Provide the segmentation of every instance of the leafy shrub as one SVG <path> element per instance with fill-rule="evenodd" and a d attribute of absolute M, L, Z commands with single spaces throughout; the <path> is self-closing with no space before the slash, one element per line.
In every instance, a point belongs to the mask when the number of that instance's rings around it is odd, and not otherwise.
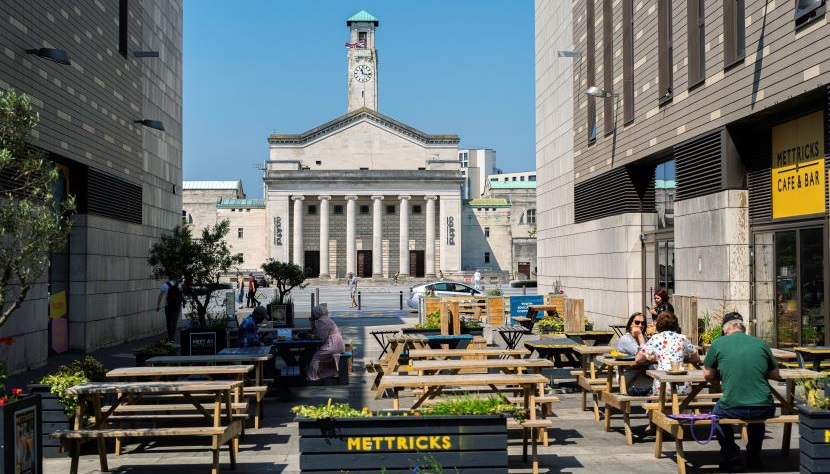
<path fill-rule="evenodd" d="M 91 356 L 87 356 L 83 359 L 77 360 L 67 365 L 60 366 L 54 373 L 48 374 L 41 379 L 38 383 L 50 385 L 50 392 L 56 394 L 59 401 L 64 405 L 64 409 L 69 419 L 74 415 L 78 400 L 77 395 L 69 395 L 65 393 L 67 389 L 76 385 L 93 381 L 102 381 L 105 379 L 107 370 L 103 364 Z"/>
<path fill-rule="evenodd" d="M 353 408 L 347 403 L 333 403 L 329 398 L 327 404 L 321 404 L 316 406 L 310 405 L 300 405 L 292 407 L 291 411 L 297 415 L 302 417 L 314 419 L 327 419 L 345 417 L 368 417 L 373 415 L 367 408 L 359 410 Z"/>
<path fill-rule="evenodd" d="M 135 355 L 144 355 L 153 356 L 174 354 L 178 353 L 178 346 L 173 342 L 166 340 L 160 340 L 149 344 L 135 351 Z"/>

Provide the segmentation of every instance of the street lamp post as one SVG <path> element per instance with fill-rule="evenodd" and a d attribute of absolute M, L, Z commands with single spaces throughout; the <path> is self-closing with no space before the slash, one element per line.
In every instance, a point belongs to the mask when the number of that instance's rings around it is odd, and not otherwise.
<path fill-rule="evenodd" d="M 617 134 L 618 110 L 619 94 L 604 89 L 596 86 L 589 86 L 586 91 L 587 95 L 604 99 L 615 98 L 614 113 L 614 119 L 612 143 L 611 166 L 613 169 L 614 164 Z"/>

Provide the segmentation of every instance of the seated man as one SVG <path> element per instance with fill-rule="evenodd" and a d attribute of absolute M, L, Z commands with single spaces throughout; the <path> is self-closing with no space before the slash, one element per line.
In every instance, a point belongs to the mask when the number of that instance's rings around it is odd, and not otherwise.
<path fill-rule="evenodd" d="M 239 347 L 258 347 L 263 345 L 259 331 L 259 325 L 265 320 L 267 312 L 265 306 L 257 306 L 250 315 L 247 316 L 239 326 Z"/>
<path fill-rule="evenodd" d="M 313 333 L 322 343 L 311 359 L 307 372 L 307 379 L 313 381 L 331 377 L 337 377 L 339 373 L 339 364 L 340 354 L 345 351 L 345 344 L 339 329 L 336 324 L 329 316 L 327 305 L 317 305 L 312 308 L 310 320 Z"/>
<path fill-rule="evenodd" d="M 767 378 L 779 378 L 778 367 L 769 347 L 763 340 L 746 334 L 746 329 L 741 315 L 735 311 L 725 315 L 723 319 L 723 336 L 715 340 L 704 358 L 704 377 L 708 380 L 720 380 L 723 394 L 714 407 L 712 413 L 721 417 L 744 419 L 761 419 L 773 417 L 775 413 L 774 401 Z M 721 447 L 722 461 L 719 468 L 733 472 L 741 467 L 740 449 L 734 439 L 733 425 L 718 425 L 716 431 L 717 438 Z M 748 467 L 760 467 L 760 456 L 765 430 L 765 424 L 748 424 L 747 429 L 746 463 Z"/>

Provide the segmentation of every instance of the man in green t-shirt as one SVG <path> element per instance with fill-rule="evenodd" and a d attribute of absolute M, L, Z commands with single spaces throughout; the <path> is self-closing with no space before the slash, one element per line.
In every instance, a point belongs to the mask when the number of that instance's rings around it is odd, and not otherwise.
<path fill-rule="evenodd" d="M 725 315 L 723 319 L 723 336 L 715 340 L 709 349 L 704 360 L 704 377 L 708 380 L 720 380 L 724 392 L 711 413 L 726 418 L 753 419 L 763 419 L 773 417 L 776 412 L 770 386 L 766 379 L 779 377 L 777 364 L 768 345 L 761 339 L 747 335 L 742 316 L 735 311 Z M 717 427 L 716 434 L 721 447 L 721 453 L 723 460 L 720 465 L 721 470 L 734 472 L 741 469 L 740 449 L 734 439 L 733 426 L 724 424 Z M 747 429 L 746 467 L 760 467 L 760 456 L 765 430 L 765 424 L 748 424 Z"/>

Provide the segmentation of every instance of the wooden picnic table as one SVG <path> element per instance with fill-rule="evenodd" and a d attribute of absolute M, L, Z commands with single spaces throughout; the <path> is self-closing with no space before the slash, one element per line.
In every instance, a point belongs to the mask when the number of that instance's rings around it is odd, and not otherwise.
<path fill-rule="evenodd" d="M 662 453 L 662 443 L 663 431 L 672 434 L 675 438 L 678 473 L 685 474 L 685 458 L 683 452 L 683 428 L 675 421 L 666 415 L 682 413 L 696 398 L 705 387 L 717 392 L 721 391 L 719 381 L 708 382 L 703 375 L 703 370 L 689 370 L 684 374 L 671 374 L 663 370 L 648 370 L 647 374 L 658 381 L 660 385 L 656 409 L 652 410 L 651 419 L 658 427 L 656 435 L 655 456 L 659 458 Z M 804 369 L 779 369 L 779 380 L 768 380 L 773 396 L 781 407 L 781 416 L 777 419 L 767 419 L 766 422 L 784 422 L 781 451 L 783 455 L 788 455 L 792 424 L 797 421 L 795 402 L 795 392 L 796 380 L 808 378 L 819 378 L 823 376 L 820 372 Z M 687 395 L 678 395 L 676 387 L 686 383 L 691 383 L 691 389 Z M 786 389 L 784 395 L 780 394 L 773 383 L 779 381 L 786 381 Z M 671 394 L 670 399 L 666 394 L 667 387 L 671 387 Z"/>
<path fill-rule="evenodd" d="M 147 363 L 156 368 L 168 365 L 178 366 L 197 367 L 201 364 L 214 365 L 243 364 L 252 364 L 254 368 L 254 379 L 243 389 L 243 393 L 254 397 L 256 404 L 254 419 L 254 429 L 258 429 L 260 420 L 264 415 L 264 398 L 268 388 L 265 384 L 264 373 L 266 363 L 274 357 L 269 346 L 233 348 L 222 349 L 217 355 L 159 356 L 148 359 Z"/>
<path fill-rule="evenodd" d="M 651 400 L 652 396 L 632 396 L 628 395 L 627 383 L 623 371 L 634 366 L 641 365 L 646 368 L 649 364 L 637 364 L 632 356 L 624 356 L 612 357 L 608 355 L 598 356 L 597 361 L 607 367 L 605 388 L 601 395 L 604 406 L 604 428 L 606 432 L 610 431 L 611 409 L 615 408 L 621 411 L 623 415 L 624 427 L 627 444 L 633 444 L 633 433 L 631 427 L 630 418 L 631 402 Z M 617 370 L 620 370 L 618 390 L 615 390 L 615 382 L 617 378 Z"/>
<path fill-rule="evenodd" d="M 389 347 L 385 356 L 376 361 L 370 360 L 366 362 L 367 371 L 371 372 L 375 372 L 375 378 L 372 385 L 372 389 L 377 389 L 380 381 L 386 374 L 394 374 L 398 371 L 404 357 L 408 357 L 408 352 L 414 350 L 429 349 L 429 341 L 426 336 L 409 334 L 397 334 L 386 338 L 389 342 Z"/>
<path fill-rule="evenodd" d="M 411 359 L 448 358 L 452 358 L 465 357 L 469 358 L 474 357 L 496 358 L 511 357 L 521 357 L 530 356 L 531 352 L 524 348 L 515 349 L 487 348 L 478 348 L 472 349 L 468 347 L 464 349 L 414 349 L 409 351 L 407 356 Z"/>
<path fill-rule="evenodd" d="M 370 332 L 370 333 L 381 347 L 381 352 L 380 356 L 382 357 L 386 354 L 390 344 L 390 342 L 386 339 L 390 336 L 396 334 L 400 332 L 397 328 L 393 330 L 375 330 Z"/>
<path fill-rule="evenodd" d="M 581 345 L 570 339 L 566 338 L 545 338 L 540 340 L 530 341 L 526 341 L 522 344 L 530 351 L 536 351 L 540 357 L 552 360 L 557 368 L 580 368 L 580 361 L 575 354 L 574 348 Z"/>
<path fill-rule="evenodd" d="M 570 339 L 578 343 L 593 346 L 604 346 L 609 344 L 615 333 L 612 331 L 577 331 L 573 332 L 569 331 L 564 332 L 565 337 Z"/>
<path fill-rule="evenodd" d="M 800 347 L 793 347 L 792 349 L 797 357 L 799 367 L 804 368 L 809 368 L 820 373 L 823 365 L 826 366 L 825 362 L 830 358 L 830 346 L 804 346 Z"/>
<path fill-rule="evenodd" d="M 582 397 L 582 402 L 581 406 L 584 411 L 587 407 L 587 398 L 589 393 L 591 394 L 595 419 L 599 422 L 599 402 L 604 385 L 605 379 L 599 377 L 602 368 L 608 372 L 608 366 L 597 365 L 597 356 L 603 355 L 609 353 L 613 348 L 606 345 L 599 346 L 579 345 L 572 349 L 580 356 L 581 371 L 577 376 L 577 382 L 580 388 Z"/>
<path fill-rule="evenodd" d="M 244 375 L 254 370 L 254 365 L 211 365 L 209 366 L 192 366 L 130 367 L 117 368 L 107 372 L 106 376 L 110 378 L 126 378 L 135 380 L 145 378 L 157 379 L 172 378 L 178 378 L 190 376 L 205 376 L 211 379 L 218 376 L 231 376 L 237 380 L 244 381 Z"/>
<path fill-rule="evenodd" d="M 219 465 L 219 450 L 223 444 L 227 444 L 232 468 L 236 466 L 237 439 L 242 431 L 242 421 L 233 414 L 233 394 L 243 386 L 241 381 L 164 381 L 142 382 L 88 382 L 68 388 L 66 394 L 77 395 L 79 399 L 76 409 L 73 429 L 56 431 L 51 435 L 70 445 L 71 461 L 70 474 L 77 474 L 79 465 L 80 445 L 83 441 L 96 439 L 100 464 L 102 473 L 109 470 L 106 455 L 105 437 L 145 437 L 151 439 L 166 436 L 210 436 L 213 455 L 211 474 L 217 474 Z M 193 405 L 193 411 L 203 423 L 183 426 L 179 419 L 175 426 L 165 427 L 165 421 L 169 418 L 155 417 L 153 428 L 137 428 L 121 429 L 110 427 L 110 419 L 119 407 L 133 403 L 146 395 L 171 395 L 180 397 Z M 210 393 L 214 399 L 211 410 L 207 410 L 193 395 Z M 102 401 L 104 395 L 116 397 L 115 402 L 104 411 Z M 83 425 L 88 420 L 94 420 L 90 426 Z M 91 407 L 91 412 L 87 413 L 87 407 Z M 158 405 L 161 411 L 165 405 Z"/>
<path fill-rule="evenodd" d="M 461 359 L 459 360 L 411 360 L 408 367 L 410 369 L 426 375 L 432 375 L 436 373 L 446 371 L 452 374 L 458 373 L 459 371 L 468 369 L 477 370 L 498 369 L 505 373 L 520 373 L 523 371 L 532 371 L 539 374 L 543 368 L 549 368 L 554 366 L 553 362 L 547 359 Z"/>
<path fill-rule="evenodd" d="M 314 354 L 322 345 L 322 341 L 318 339 L 295 339 L 290 340 L 278 340 L 271 342 L 274 349 L 287 366 L 299 367 L 301 376 L 305 377 L 305 371 Z"/>

